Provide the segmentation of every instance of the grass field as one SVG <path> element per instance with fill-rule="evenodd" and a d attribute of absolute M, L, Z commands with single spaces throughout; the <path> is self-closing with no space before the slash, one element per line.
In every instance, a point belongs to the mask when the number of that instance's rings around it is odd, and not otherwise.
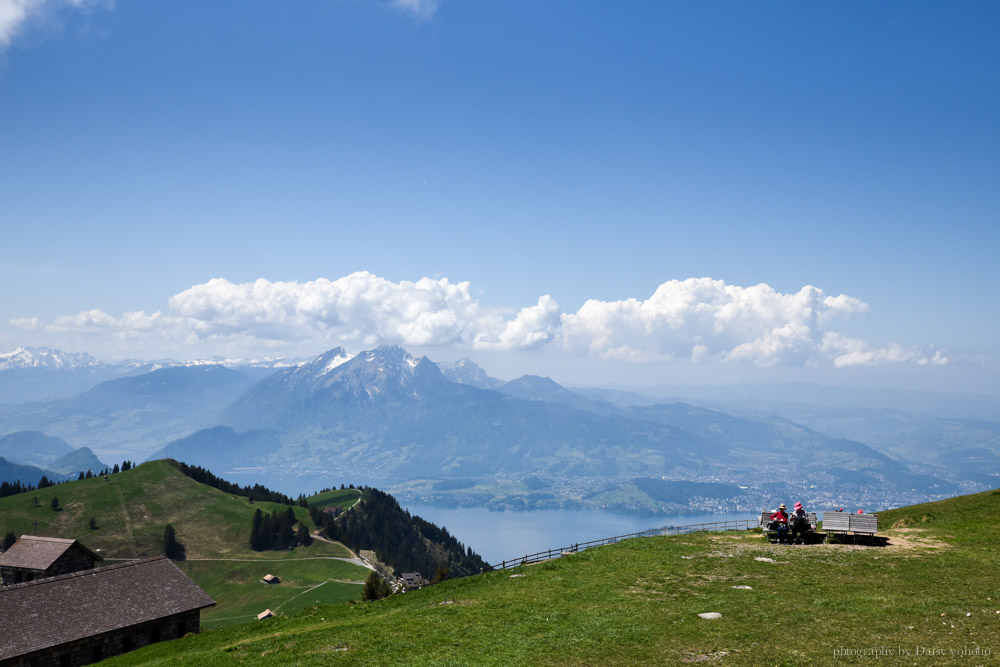
<path fill-rule="evenodd" d="M 345 510 L 351 507 L 360 500 L 361 492 L 355 489 L 336 489 L 329 491 L 311 496 L 306 499 L 309 506 L 314 507 L 322 508 L 330 506 L 340 506 Z"/>
<path fill-rule="evenodd" d="M 308 560 L 212 561 L 178 561 L 178 566 L 216 600 L 217 606 L 202 613 L 202 626 L 207 629 L 254 620 L 257 614 L 268 608 L 277 613 L 291 615 L 310 605 L 341 603 L 353 599 L 359 599 L 363 582 L 369 573 L 368 569 L 344 561 L 325 559 Z M 265 584 L 260 581 L 266 574 L 274 574 L 282 580 L 277 584 Z"/>
<path fill-rule="evenodd" d="M 613 665 L 698 663 L 743 665 L 858 664 L 977 665 L 996 664 L 1000 642 L 1000 490 L 882 513 L 879 518 L 889 546 L 816 545 L 795 547 L 764 544 L 759 532 L 709 533 L 629 540 L 534 566 L 468 577 L 376 602 L 308 607 L 297 616 L 230 627 L 142 649 L 110 664 L 224 664 L 301 665 L 356 664 Z M 700 612 L 721 612 L 719 620 L 702 620 Z"/>
<path fill-rule="evenodd" d="M 170 461 L 155 461 L 108 477 L 71 482 L 0 499 L 0 533 L 31 534 L 36 519 L 38 535 L 76 539 L 110 561 L 162 554 L 163 531 L 168 523 L 174 526 L 178 540 L 185 546 L 187 560 L 178 563 L 218 604 L 203 615 L 205 628 L 241 622 L 266 608 L 280 606 L 283 613 L 297 611 L 309 601 L 329 603 L 357 599 L 368 569 L 332 558 L 349 558 L 353 554 L 341 544 L 315 540 L 310 546 L 278 551 L 255 552 L 248 547 L 251 522 L 255 510 L 285 512 L 287 505 L 264 502 L 250 503 L 246 497 L 235 497 L 187 478 Z M 282 577 L 283 584 L 272 586 L 255 583 L 268 572 Z M 307 508 L 294 507 L 296 518 L 314 530 Z M 324 584 L 312 594 L 291 600 L 293 596 L 319 584 Z M 59 512 L 49 506 L 53 497 L 59 498 Z M 243 561 L 202 561 L 197 559 L 239 559 Z M 97 529 L 89 529 L 90 516 L 95 518 Z"/>

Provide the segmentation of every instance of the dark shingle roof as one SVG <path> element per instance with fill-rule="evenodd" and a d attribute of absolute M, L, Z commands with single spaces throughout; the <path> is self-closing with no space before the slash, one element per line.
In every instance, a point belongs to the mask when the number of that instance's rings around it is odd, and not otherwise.
<path fill-rule="evenodd" d="M 104 559 L 75 540 L 58 538 L 31 536 L 21 536 L 7 551 L 0 555 L 0 567 L 10 567 L 42 571 L 46 570 L 67 551 L 74 546 L 84 552 L 97 561 Z"/>
<path fill-rule="evenodd" d="M 213 605 L 214 601 L 168 559 L 161 556 L 0 588 L 0 607 L 2 611 L 4 632 L 0 636 L 0 661 L 87 637 Z"/>

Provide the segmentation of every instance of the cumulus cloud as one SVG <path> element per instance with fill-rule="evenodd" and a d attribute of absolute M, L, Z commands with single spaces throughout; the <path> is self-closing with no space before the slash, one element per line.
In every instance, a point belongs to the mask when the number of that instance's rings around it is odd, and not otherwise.
<path fill-rule="evenodd" d="M 0 51 L 5 50 L 22 27 L 24 23 L 31 19 L 43 18 L 48 10 L 56 9 L 66 6 L 81 8 L 91 4 L 97 4 L 92 0 L 0 0 Z"/>
<path fill-rule="evenodd" d="M 650 298 L 642 301 L 634 298 L 620 301 L 587 301 L 577 313 L 563 315 L 561 337 L 566 347 L 595 356 L 612 359 L 641 360 L 689 358 L 695 361 L 717 360 L 749 362 L 766 366 L 777 362 L 806 363 L 816 359 L 824 328 L 837 319 L 867 311 L 867 304 L 846 295 L 828 297 L 818 288 L 806 286 L 794 294 L 780 293 L 765 284 L 743 287 L 708 278 L 692 278 L 682 281 L 674 280 L 663 283 Z"/>
<path fill-rule="evenodd" d="M 850 366 L 889 363 L 942 364 L 948 361 L 941 351 L 924 352 L 896 344 L 881 348 L 832 330 L 837 321 L 867 312 L 868 304 L 847 295 L 828 296 L 820 289 L 809 285 L 794 293 L 781 293 L 766 284 L 743 287 L 708 278 L 665 281 L 649 298 L 612 301 L 588 300 L 575 312 L 564 312 L 553 297 L 543 294 L 536 304 L 518 309 L 485 306 L 472 296 L 469 282 L 452 283 L 446 278 L 394 282 L 364 271 L 333 280 L 323 279 L 299 283 L 263 280 L 240 284 L 219 278 L 194 286 L 170 298 L 168 310 L 149 313 L 138 311 L 115 317 L 100 310 L 87 310 L 46 323 L 29 316 L 10 321 L 26 331 L 211 347 L 238 348 L 250 354 L 288 348 L 317 350 L 339 344 L 354 349 L 390 343 L 408 346 L 461 346 L 484 350 L 518 350 L 548 347 L 594 358 L 630 361 L 685 359 L 698 363 L 745 363 L 762 366 L 778 364 Z"/>

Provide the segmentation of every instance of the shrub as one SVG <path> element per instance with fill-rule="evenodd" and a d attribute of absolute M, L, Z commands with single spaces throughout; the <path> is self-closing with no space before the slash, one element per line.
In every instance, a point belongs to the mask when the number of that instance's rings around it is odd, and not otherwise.
<path fill-rule="evenodd" d="M 362 592 L 362 600 L 370 601 L 384 598 L 389 596 L 391 592 L 390 587 L 383 577 L 373 570 L 366 579 Z"/>

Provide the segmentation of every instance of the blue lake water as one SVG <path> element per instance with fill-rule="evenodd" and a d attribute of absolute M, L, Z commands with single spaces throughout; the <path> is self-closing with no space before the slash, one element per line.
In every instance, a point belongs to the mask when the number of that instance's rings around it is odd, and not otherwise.
<path fill-rule="evenodd" d="M 425 504 L 400 502 L 410 512 L 447 529 L 455 537 L 478 553 L 491 564 L 518 558 L 524 555 L 590 541 L 672 525 L 678 526 L 738 519 L 756 519 L 760 514 L 708 514 L 650 517 L 610 513 L 597 510 L 534 510 L 519 512 L 493 512 L 483 508 L 446 508 Z M 323 488 L 338 486 L 340 482 L 335 476 L 285 475 L 269 474 L 255 468 L 225 471 L 224 478 L 241 485 L 259 483 L 295 497 L 300 493 L 311 494 Z"/>
<path fill-rule="evenodd" d="M 518 558 L 524 555 L 583 542 L 673 525 L 677 526 L 740 519 L 754 519 L 760 515 L 745 514 L 708 514 L 660 517 L 645 517 L 617 514 L 592 510 L 536 510 L 520 512 L 492 512 L 484 508 L 444 508 L 414 503 L 400 503 L 409 512 L 448 529 L 451 534 L 479 554 L 491 564 Z"/>

